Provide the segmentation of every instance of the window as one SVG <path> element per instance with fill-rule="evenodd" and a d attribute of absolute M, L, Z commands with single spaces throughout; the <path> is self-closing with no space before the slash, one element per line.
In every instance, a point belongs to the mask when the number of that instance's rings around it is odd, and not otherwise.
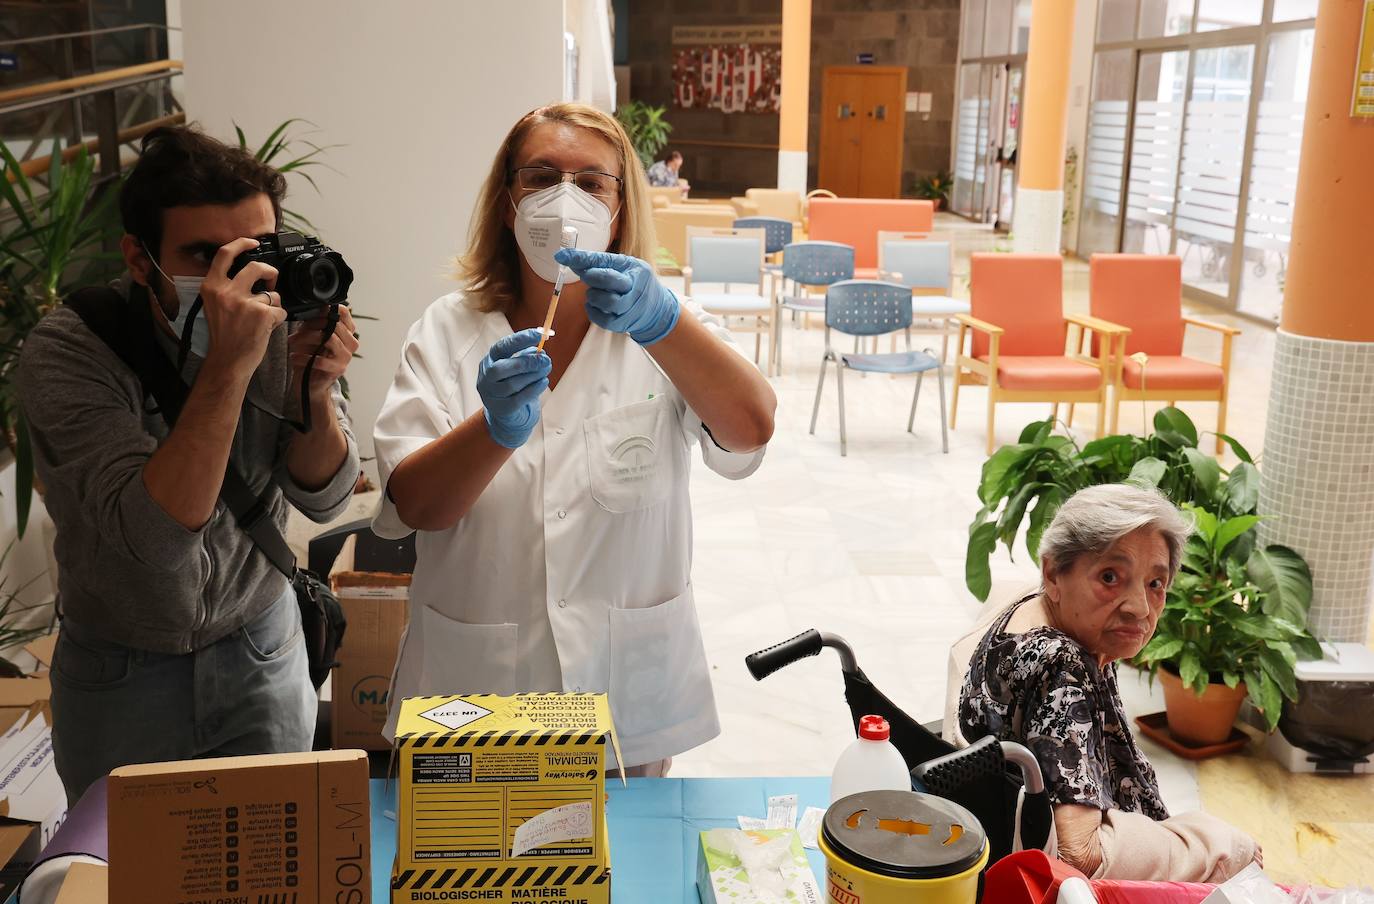
<path fill-rule="evenodd" d="M 1194 8 L 1194 0 L 1142 0 L 1139 25 L 1139 36 L 1143 38 L 1186 34 L 1192 30 L 1192 20 Z"/>
<path fill-rule="evenodd" d="M 1099 43 L 1117 42 L 1132 39 L 1135 35 L 1135 28 L 1137 8 L 1137 0 L 1100 0 L 1098 15 L 1098 30 L 1097 39 Z"/>
<path fill-rule="evenodd" d="M 1084 165 L 1081 222 L 1078 245 L 1079 253 L 1085 256 L 1097 251 L 1116 252 L 1120 197 L 1123 177 L 1133 58 L 1133 50 L 1098 53 L 1095 61 Z"/>

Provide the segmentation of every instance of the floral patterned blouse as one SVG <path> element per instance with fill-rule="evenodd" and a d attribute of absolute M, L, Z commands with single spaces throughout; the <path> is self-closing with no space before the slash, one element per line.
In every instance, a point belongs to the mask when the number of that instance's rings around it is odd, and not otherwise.
<path fill-rule="evenodd" d="M 1039 761 L 1052 804 L 1078 804 L 1141 813 L 1159 821 L 1169 816 L 1160 796 L 1155 772 L 1135 743 L 1120 699 L 1115 662 L 1101 669 L 1095 658 L 1068 635 L 1052 627 L 1038 627 L 1020 634 L 1006 634 L 1005 627 L 1024 599 L 996 618 L 974 653 L 959 699 L 959 724 L 964 737 L 973 740 L 989 735 L 1027 745 Z"/>

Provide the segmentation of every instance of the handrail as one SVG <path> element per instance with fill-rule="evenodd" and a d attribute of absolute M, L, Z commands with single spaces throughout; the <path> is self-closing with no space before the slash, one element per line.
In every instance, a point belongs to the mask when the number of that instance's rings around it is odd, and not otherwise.
<path fill-rule="evenodd" d="M 775 151 L 779 149 L 779 145 L 775 143 L 770 144 L 756 143 L 732 142 L 708 140 L 675 139 L 670 143 L 674 146 L 678 145 L 753 150 L 770 150 Z"/>
<path fill-rule="evenodd" d="M 130 31 L 149 29 L 160 29 L 164 31 L 180 31 L 180 29 L 163 24 L 155 23 L 138 23 L 129 25 L 32 37 L 0 41 L 0 47 L 8 47 L 82 37 L 120 33 Z"/>
<path fill-rule="evenodd" d="M 158 127 L 183 124 L 187 120 L 183 111 L 139 124 L 120 131 L 117 136 L 118 144 L 122 145 L 137 140 Z M 43 157 L 31 159 L 21 163 L 20 169 L 27 178 L 46 172 L 50 168 L 52 154 Z M 68 146 L 61 151 L 61 157 L 64 163 L 68 162 L 80 153 L 80 148 L 85 147 L 88 152 L 98 151 L 99 138 Z M 10 182 L 15 181 L 14 173 L 9 173 Z"/>
<path fill-rule="evenodd" d="M 182 61 L 169 59 L 55 81 L 19 87 L 0 92 L 0 104 L 53 94 L 61 94 L 65 92 L 102 85 L 149 74 L 184 70 Z"/>

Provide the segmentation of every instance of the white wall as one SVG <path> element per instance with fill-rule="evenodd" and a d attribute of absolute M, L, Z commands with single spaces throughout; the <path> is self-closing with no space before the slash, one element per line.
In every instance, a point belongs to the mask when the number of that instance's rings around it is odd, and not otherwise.
<path fill-rule="evenodd" d="M 405 332 L 434 299 L 456 287 L 450 276 L 453 255 L 464 245 L 472 206 L 501 139 L 521 114 L 562 98 L 564 17 L 562 0 L 503 0 L 499 3 L 416 0 L 393 4 L 354 0 L 238 0 L 232 3 L 189 2 L 182 7 L 187 113 L 210 133 L 232 141 L 234 121 L 259 141 L 286 118 L 302 117 L 317 125 L 316 142 L 343 144 L 327 154 L 331 170 L 314 170 L 321 194 L 294 177 L 287 205 L 311 218 L 324 241 L 342 252 L 357 274 L 350 300 L 355 310 L 381 319 L 361 323 L 363 359 L 350 366 L 354 421 L 364 456 L 371 456 L 373 423 L 393 375 Z"/>

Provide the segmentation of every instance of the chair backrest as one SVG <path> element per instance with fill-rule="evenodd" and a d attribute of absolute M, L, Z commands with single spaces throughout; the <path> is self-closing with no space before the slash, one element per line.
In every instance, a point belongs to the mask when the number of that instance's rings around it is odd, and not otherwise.
<path fill-rule="evenodd" d="M 846 280 L 829 286 L 826 291 L 825 308 L 826 327 L 849 335 L 864 336 L 881 335 L 906 328 L 912 324 L 912 299 L 910 289 L 900 284 L 873 280 Z"/>
<path fill-rule="evenodd" d="M 1063 316 L 1062 257 L 1053 254 L 977 253 L 971 256 L 970 308 L 972 316 L 1005 329 L 999 348 L 1000 355 L 1060 356 L 1065 354 L 1066 326 Z M 989 338 L 976 329 L 973 333 L 973 355 L 977 357 L 988 354 Z"/>
<path fill-rule="evenodd" d="M 722 283 L 759 284 L 762 279 L 765 239 L 764 229 L 711 228 L 689 227 L 687 231 L 688 250 L 687 261 L 692 270 L 692 282 L 697 283 Z"/>
<path fill-rule="evenodd" d="M 882 230 L 893 230 L 928 233 L 933 230 L 934 203 L 929 200 L 836 198 L 817 197 L 810 200 L 808 210 L 809 220 L 808 239 L 835 241 L 855 246 L 856 252 L 856 268 L 877 268 L 877 233 Z"/>
<path fill-rule="evenodd" d="M 1093 316 L 1131 328 L 1126 345 L 1126 353 L 1144 352 L 1151 355 L 1177 356 L 1182 354 L 1185 325 L 1183 319 L 1181 300 L 1181 259 L 1174 255 L 1093 254 L 1090 261 L 1090 312 Z"/>
<path fill-rule="evenodd" d="M 947 295 L 952 287 L 952 247 L 950 242 L 922 240 L 880 240 L 880 269 L 885 279 L 900 283 L 914 289 L 938 290 Z M 893 234 L 885 232 L 884 236 Z"/>
<path fill-rule="evenodd" d="M 757 204 L 758 215 L 794 221 L 800 221 L 802 209 L 802 199 L 797 191 L 766 188 L 751 188 L 746 190 L 745 197 Z"/>
<path fill-rule="evenodd" d="M 676 203 L 682 200 L 682 190 L 678 187 L 648 186 L 649 195 L 651 199 L 662 198 L 669 203 Z"/>
<path fill-rule="evenodd" d="M 687 254 L 686 230 L 690 227 L 731 227 L 736 217 L 733 207 L 728 206 L 720 207 L 673 205 L 668 207 L 653 210 L 653 219 L 659 245 L 670 254 L 679 267 L 685 265 Z"/>
<path fill-rule="evenodd" d="M 805 241 L 789 244 L 783 250 L 782 276 L 802 285 L 827 286 L 843 280 L 851 280 L 854 275 L 854 249 L 850 246 L 833 242 Z"/>
<path fill-rule="evenodd" d="M 793 228 L 793 223 L 789 220 L 765 216 L 753 216 L 738 218 L 732 225 L 737 229 L 749 229 L 760 228 L 765 231 L 765 250 L 767 254 L 773 254 L 781 251 L 784 247 L 792 242 Z"/>

